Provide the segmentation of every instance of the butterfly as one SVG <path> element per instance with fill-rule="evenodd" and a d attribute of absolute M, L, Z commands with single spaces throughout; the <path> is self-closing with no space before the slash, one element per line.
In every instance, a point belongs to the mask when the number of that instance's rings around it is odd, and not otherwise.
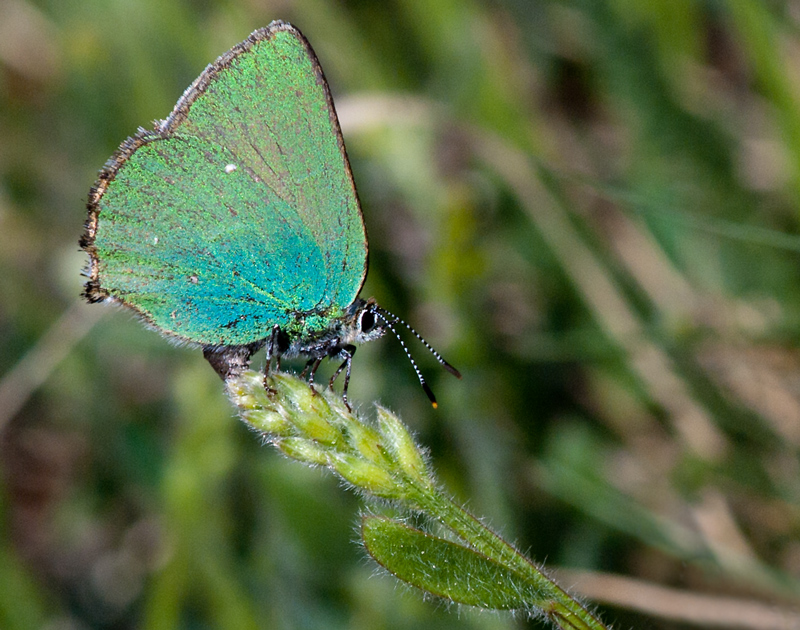
<path fill-rule="evenodd" d="M 282 357 L 305 357 L 310 382 L 325 357 L 343 361 L 330 379 L 330 387 L 344 370 L 343 398 L 346 404 L 352 359 L 357 345 L 383 336 L 388 328 L 398 338 L 434 408 L 437 401 L 396 328 L 401 324 L 410 330 L 451 374 L 462 376 L 410 326 L 378 305 L 374 299 L 359 298 L 368 270 L 368 244 L 364 222 L 331 93 L 316 56 L 305 37 L 289 24 L 276 20 L 218 58 L 189 86 L 167 118 L 127 139 L 106 163 L 88 197 L 88 216 L 80 245 L 89 255 L 84 296 L 90 303 L 113 302 L 134 310 L 147 325 L 173 340 L 202 347 L 205 358 L 224 380 L 243 372 L 255 351 L 266 346 L 267 370 Z"/>

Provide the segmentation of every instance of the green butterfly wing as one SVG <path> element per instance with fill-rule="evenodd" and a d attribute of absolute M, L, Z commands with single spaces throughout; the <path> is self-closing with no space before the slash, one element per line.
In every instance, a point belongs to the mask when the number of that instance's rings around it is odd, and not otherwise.
<path fill-rule="evenodd" d="M 310 45 L 294 27 L 275 21 L 220 57 L 188 88 L 168 119 L 151 132 L 142 132 L 126 141 L 106 166 L 89 198 L 89 217 L 82 243 L 91 258 L 85 295 L 92 301 L 111 299 L 137 310 L 150 325 L 183 341 L 215 346 L 248 345 L 265 340 L 276 323 L 291 336 L 304 336 L 325 330 L 357 297 L 367 273 L 367 243 L 365 229 L 336 114 L 325 78 Z"/>

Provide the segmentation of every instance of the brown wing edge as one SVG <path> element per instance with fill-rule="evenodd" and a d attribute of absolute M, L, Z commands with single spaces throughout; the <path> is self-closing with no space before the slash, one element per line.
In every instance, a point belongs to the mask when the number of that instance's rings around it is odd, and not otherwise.
<path fill-rule="evenodd" d="M 152 141 L 168 137 L 175 132 L 186 117 L 194 101 L 205 92 L 217 74 L 229 66 L 235 58 L 248 51 L 256 44 L 270 39 L 280 32 L 290 32 L 302 43 L 312 62 L 315 73 L 324 90 L 331 122 L 344 161 L 346 173 L 356 202 L 363 231 L 366 253 L 362 278 L 356 294 L 360 293 L 367 276 L 369 248 L 363 215 L 338 119 L 329 86 L 317 57 L 305 36 L 291 24 L 278 20 L 249 34 L 247 39 L 236 45 L 209 64 L 193 83 L 186 89 L 167 118 L 156 122 L 152 131 L 140 127 L 136 134 L 126 139 L 104 165 L 89 193 L 87 204 L 88 215 L 84 225 L 84 231 L 79 240 L 80 248 L 91 257 L 83 273 L 88 278 L 81 295 L 90 303 L 110 301 L 122 304 L 136 312 L 146 324 L 178 342 L 194 344 L 192 340 L 159 329 L 145 312 L 117 297 L 101 286 L 95 241 L 100 213 L 99 204 L 108 187 L 127 160 L 142 146 Z"/>

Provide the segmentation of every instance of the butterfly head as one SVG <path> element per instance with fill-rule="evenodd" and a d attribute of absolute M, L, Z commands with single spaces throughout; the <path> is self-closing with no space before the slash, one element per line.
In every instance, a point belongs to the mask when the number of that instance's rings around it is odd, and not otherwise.
<path fill-rule="evenodd" d="M 348 312 L 348 323 L 346 331 L 341 340 L 346 343 L 361 343 L 375 339 L 384 335 L 387 329 L 391 331 L 398 340 L 409 360 L 417 376 L 422 387 L 435 409 L 438 405 L 435 396 L 425 380 L 416 362 L 405 343 L 395 327 L 399 324 L 407 328 L 434 356 L 439 363 L 449 372 L 460 379 L 461 375 L 458 370 L 448 363 L 420 334 L 404 321 L 381 307 L 371 298 L 364 300 L 359 298 L 351 306 Z"/>
<path fill-rule="evenodd" d="M 345 344 L 351 344 L 355 345 L 378 339 L 386 333 L 386 327 L 378 313 L 378 306 L 374 299 L 364 300 L 358 297 L 347 311 L 344 327 L 340 335 L 340 343 Z"/>

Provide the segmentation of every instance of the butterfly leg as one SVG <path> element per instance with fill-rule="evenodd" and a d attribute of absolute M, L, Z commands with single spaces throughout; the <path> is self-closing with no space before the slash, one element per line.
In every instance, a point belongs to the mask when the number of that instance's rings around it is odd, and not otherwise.
<path fill-rule="evenodd" d="M 309 375 L 309 383 L 313 383 L 314 381 L 315 376 L 318 369 L 321 364 L 322 360 L 323 359 L 319 358 L 315 360 L 315 361 L 311 371 Z"/>
<path fill-rule="evenodd" d="M 301 374 L 301 378 L 305 378 L 308 377 L 309 384 L 313 383 L 316 372 L 321 362 L 322 358 L 312 358 L 307 361 Z M 311 369 L 309 374 L 309 368 Z"/>
<path fill-rule="evenodd" d="M 308 360 L 301 374 L 301 378 L 305 378 L 308 371 L 308 383 L 312 393 L 316 395 L 318 393 L 315 389 L 313 385 L 314 379 L 316 372 L 320 365 L 322 360 L 321 358 L 313 358 Z"/>
<path fill-rule="evenodd" d="M 278 336 L 280 332 L 279 326 L 275 325 L 272 329 L 266 349 L 266 362 L 265 373 L 269 373 L 273 358 L 279 359 L 278 346 Z M 276 363 L 276 368 L 280 368 Z"/>
<path fill-rule="evenodd" d="M 342 395 L 343 401 L 348 410 L 352 412 L 352 408 L 348 402 L 347 393 L 350 379 L 352 359 L 357 347 L 348 344 L 348 345 L 342 347 L 338 355 L 340 357 L 344 357 L 344 361 L 335 372 L 331 378 L 329 384 L 329 388 L 333 388 L 333 384 L 342 371 L 346 369 Z"/>
<path fill-rule="evenodd" d="M 266 359 L 264 371 L 264 387 L 269 392 L 275 392 L 268 384 L 268 379 L 270 372 L 273 358 L 275 358 L 276 364 L 276 371 L 280 371 L 280 355 L 278 339 L 280 332 L 279 326 L 275 325 L 272 330 L 266 349 Z"/>

